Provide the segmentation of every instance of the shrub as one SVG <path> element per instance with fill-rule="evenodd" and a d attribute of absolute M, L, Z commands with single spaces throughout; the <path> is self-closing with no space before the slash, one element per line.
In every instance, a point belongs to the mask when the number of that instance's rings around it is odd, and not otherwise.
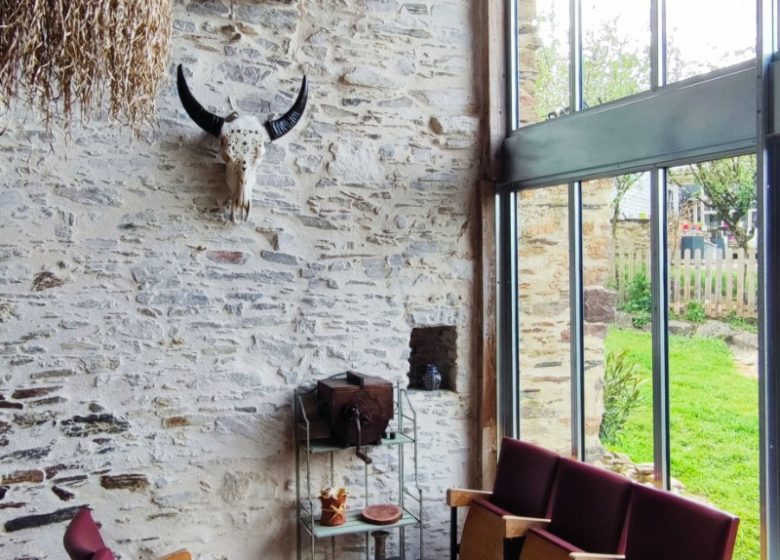
<path fill-rule="evenodd" d="M 640 328 L 650 322 L 651 318 L 651 312 L 652 298 L 650 282 L 647 277 L 646 271 L 643 268 L 632 277 L 627 286 L 626 301 L 622 309 L 632 315 L 632 323 L 635 328 Z"/>
<path fill-rule="evenodd" d="M 757 333 L 757 323 L 756 319 L 741 317 L 737 315 L 736 311 L 731 310 L 725 318 L 725 322 L 734 328 L 737 329 L 753 333 Z"/>
<path fill-rule="evenodd" d="M 607 353 L 604 380 L 604 411 L 599 431 L 599 435 L 602 442 L 614 445 L 619 443 L 624 425 L 632 411 L 640 402 L 640 388 L 644 382 L 637 362 L 631 359 L 627 351 L 623 351 L 618 353 L 612 352 Z"/>
<path fill-rule="evenodd" d="M 688 301 L 686 312 L 684 316 L 685 319 L 694 323 L 703 323 L 706 319 L 706 314 L 703 305 L 698 301 Z"/>

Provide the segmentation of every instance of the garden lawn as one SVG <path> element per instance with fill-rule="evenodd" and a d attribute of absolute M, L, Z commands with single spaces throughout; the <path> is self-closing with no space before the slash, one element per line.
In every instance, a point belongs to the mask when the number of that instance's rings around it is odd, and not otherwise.
<path fill-rule="evenodd" d="M 756 560 L 760 558 L 759 528 L 759 466 L 758 389 L 757 380 L 742 376 L 735 367 L 729 347 L 720 340 L 671 336 L 669 342 L 671 456 L 671 475 L 685 485 L 685 493 L 703 497 L 720 508 L 739 516 L 741 520 L 734 560 Z M 645 381 L 641 389 L 641 400 L 630 416 L 617 445 L 610 446 L 611 450 L 625 453 L 636 463 L 652 462 L 652 385 L 650 377 L 652 358 L 650 333 L 629 329 L 611 328 L 606 339 L 607 351 L 618 352 L 627 351 L 631 359 L 638 364 Z"/>

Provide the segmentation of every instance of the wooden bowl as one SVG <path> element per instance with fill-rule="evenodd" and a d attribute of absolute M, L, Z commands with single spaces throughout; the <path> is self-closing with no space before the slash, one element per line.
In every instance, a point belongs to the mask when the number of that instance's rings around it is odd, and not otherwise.
<path fill-rule="evenodd" d="M 365 522 L 378 525 L 387 525 L 392 524 L 400 520 L 402 516 L 402 511 L 400 507 L 394 504 L 377 504 L 375 505 L 368 506 L 362 510 L 361 517 Z"/>

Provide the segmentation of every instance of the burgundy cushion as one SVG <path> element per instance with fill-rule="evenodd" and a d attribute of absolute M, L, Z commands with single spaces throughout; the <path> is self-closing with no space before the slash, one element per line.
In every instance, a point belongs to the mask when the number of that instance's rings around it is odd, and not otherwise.
<path fill-rule="evenodd" d="M 504 438 L 501 445 L 493 493 L 490 499 L 492 503 L 516 515 L 531 517 L 546 517 L 550 494 L 559 458 L 557 454 L 534 445 L 510 438 Z"/>
<path fill-rule="evenodd" d="M 528 533 L 533 532 L 536 537 L 543 539 L 563 550 L 570 552 L 581 552 L 585 551 L 584 549 L 577 547 L 544 529 L 535 527 L 529 528 Z"/>
<path fill-rule="evenodd" d="M 667 560 L 731 560 L 739 519 L 729 514 L 671 493 L 639 485 L 634 491 L 631 501 L 626 539 L 626 555 L 628 560 L 656 560 L 660 558 Z"/>
<path fill-rule="evenodd" d="M 622 534 L 633 483 L 628 479 L 597 467 L 573 460 L 562 458 L 559 465 L 553 498 L 551 521 L 547 528 L 549 532 L 589 552 L 600 553 L 615 553 L 620 551 Z"/>
<path fill-rule="evenodd" d="M 66 551 L 72 560 L 92 560 L 94 554 L 98 551 L 105 549 L 105 545 L 102 539 L 97 526 L 91 515 L 89 509 L 83 508 L 72 519 L 66 530 L 63 541 Z"/>
<path fill-rule="evenodd" d="M 107 548 L 104 548 L 96 552 L 93 556 L 91 560 L 115 560 L 115 557 L 111 550 Z"/>

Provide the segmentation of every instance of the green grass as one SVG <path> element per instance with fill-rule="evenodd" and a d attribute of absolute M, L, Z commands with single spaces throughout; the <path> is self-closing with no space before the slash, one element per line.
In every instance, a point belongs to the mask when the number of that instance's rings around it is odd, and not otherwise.
<path fill-rule="evenodd" d="M 759 527 L 759 471 L 758 392 L 757 381 L 740 375 L 727 345 L 719 340 L 671 336 L 669 341 L 671 458 L 672 476 L 683 483 L 688 494 L 704 497 L 718 507 L 738 515 L 741 519 L 734 560 L 755 560 L 760 558 Z M 606 350 L 619 352 L 625 350 L 639 365 L 648 380 L 642 387 L 642 399 L 629 418 L 619 444 L 610 449 L 627 454 L 636 463 L 652 462 L 652 387 L 649 381 L 652 358 L 650 333 L 612 328 L 606 340 Z"/>

